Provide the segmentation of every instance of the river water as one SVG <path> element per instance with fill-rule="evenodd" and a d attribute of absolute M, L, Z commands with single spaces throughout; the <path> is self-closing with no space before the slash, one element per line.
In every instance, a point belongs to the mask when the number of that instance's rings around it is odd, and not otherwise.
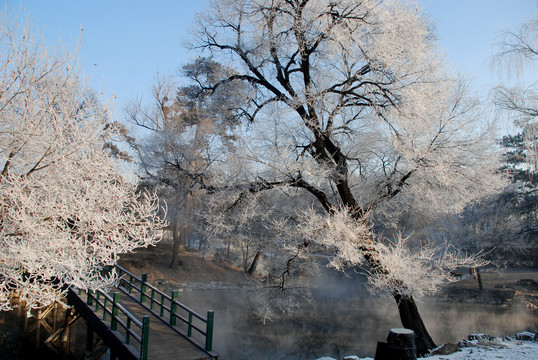
<path fill-rule="evenodd" d="M 179 298 L 187 304 L 195 304 L 194 308 L 202 313 L 209 308 L 214 310 L 216 323 L 214 349 L 221 355 L 221 359 L 315 359 L 324 355 L 340 359 L 347 355 L 374 356 L 378 341 L 385 341 L 390 328 L 401 326 L 395 302 L 388 298 L 372 296 L 365 288 L 365 277 L 357 276 L 349 278 L 334 272 L 325 273 L 314 294 L 314 301 L 307 303 L 292 316 L 264 322 L 252 316 L 250 300 L 242 295 L 241 291 L 232 289 L 186 289 Z M 506 336 L 521 330 L 538 330 L 538 314 L 527 311 L 523 303 L 513 304 L 501 304 L 499 299 L 492 298 L 482 303 L 467 298 L 456 301 L 442 297 L 423 299 L 418 305 L 426 326 L 437 343 L 457 342 L 472 333 L 481 332 L 493 336 Z"/>
<path fill-rule="evenodd" d="M 259 359 L 314 359 L 324 356 L 331 356 L 338 359 L 351 354 L 374 357 L 377 341 L 385 341 L 390 328 L 401 327 L 395 303 L 389 299 L 370 295 L 366 290 L 364 276 L 347 277 L 335 272 L 327 272 L 320 278 L 314 294 L 314 301 L 304 304 L 302 308 L 291 316 L 283 317 L 264 322 L 252 315 L 252 301 L 240 289 L 223 286 L 180 286 L 180 300 L 203 315 L 209 309 L 215 310 L 215 331 L 213 347 L 222 360 Z M 535 331 L 538 327 L 538 311 L 528 312 L 523 303 L 509 303 L 491 299 L 484 304 L 467 298 L 456 300 L 441 295 L 435 299 L 425 299 L 419 303 L 419 308 L 429 331 L 437 343 L 456 342 L 474 332 L 482 332 L 494 336 L 502 336 L 525 330 Z M 71 355 L 59 353 L 58 346 L 53 352 L 50 346 L 40 345 L 51 333 L 42 326 L 38 336 L 34 319 L 25 319 L 24 312 L 14 311 L 0 314 L 0 358 L 5 360 L 18 359 L 83 359 L 85 340 L 84 322 L 79 320 L 78 328 L 71 333 L 69 346 Z M 64 311 L 57 311 L 56 327 L 63 322 Z M 51 328 L 54 323 L 49 317 L 48 323 Z"/>

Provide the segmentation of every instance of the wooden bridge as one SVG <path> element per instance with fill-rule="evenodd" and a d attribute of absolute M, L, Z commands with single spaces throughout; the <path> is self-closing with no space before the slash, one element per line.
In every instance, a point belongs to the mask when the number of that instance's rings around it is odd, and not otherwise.
<path fill-rule="evenodd" d="M 127 359 L 154 360 L 179 358 L 184 359 L 215 359 L 219 356 L 212 351 L 214 311 L 208 311 L 206 316 L 202 316 L 178 301 L 178 291 L 173 291 L 169 296 L 148 283 L 146 273 L 139 278 L 117 264 L 115 268 L 119 276 L 119 281 L 114 293 L 84 291 L 70 288 L 67 298 L 69 303 L 85 320 L 92 331 L 88 331 L 87 346 L 93 344 L 93 333 L 97 334 L 105 345 L 110 349 L 111 359 Z"/>

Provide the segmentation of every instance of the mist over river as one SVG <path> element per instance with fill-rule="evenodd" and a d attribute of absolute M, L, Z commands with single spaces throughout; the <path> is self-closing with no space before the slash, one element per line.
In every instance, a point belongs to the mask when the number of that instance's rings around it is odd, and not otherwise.
<path fill-rule="evenodd" d="M 340 359 L 347 355 L 374 356 L 377 341 L 385 341 L 390 327 L 401 327 L 396 305 L 391 299 L 371 295 L 365 287 L 365 276 L 351 272 L 348 277 L 332 270 L 324 270 L 318 280 L 313 293 L 313 300 L 291 315 L 278 317 L 264 322 L 252 314 L 253 302 L 235 283 L 217 282 L 183 282 L 181 286 L 168 281 L 157 285 L 165 291 L 179 290 L 179 300 L 201 314 L 210 309 L 215 310 L 215 328 L 213 348 L 223 360 L 260 359 L 315 359 L 324 355 Z M 427 327 L 436 343 L 457 342 L 471 333 L 485 333 L 492 336 L 512 335 L 516 332 L 526 330 L 535 332 L 538 327 L 538 311 L 532 309 L 531 303 L 536 304 L 538 289 L 527 291 L 530 285 L 536 287 L 538 279 L 538 272 L 534 271 L 500 273 L 483 273 L 484 290 L 480 291 L 475 280 L 471 278 L 454 284 L 434 298 L 424 298 L 418 305 Z M 54 353 L 46 346 L 36 344 L 44 341 L 49 335 L 42 326 L 40 335 L 36 334 L 35 318 L 25 319 L 24 312 L 15 310 L 8 313 L 0 313 L 0 356 L 1 360 L 22 359 L 83 359 L 86 340 L 86 328 L 83 320 L 78 320 L 70 336 L 69 350 L 76 356 Z M 62 325 L 65 311 L 58 310 L 55 329 Z M 534 290 L 534 297 L 528 295 Z"/>
<path fill-rule="evenodd" d="M 240 289 L 200 289 L 184 287 L 179 299 L 202 313 L 208 309 L 214 309 L 216 322 L 214 348 L 221 355 L 220 359 L 314 359 L 324 356 L 331 356 L 338 359 L 348 355 L 374 356 L 377 341 L 385 341 L 390 327 L 402 327 L 394 300 L 383 297 L 372 296 L 366 289 L 364 276 L 352 274 L 350 278 L 336 272 L 327 270 L 322 275 L 314 292 L 314 301 L 307 303 L 290 317 L 283 317 L 264 322 L 252 315 L 251 302 Z M 492 290 L 492 294 L 487 293 L 487 287 L 498 281 L 511 281 L 523 275 L 517 274 L 505 279 L 499 274 L 483 274 L 486 295 L 481 295 L 473 279 L 467 280 L 455 294 L 440 293 L 439 297 L 422 299 L 418 306 L 428 329 L 438 345 L 448 342 L 456 343 L 471 333 L 482 332 L 492 336 L 513 335 L 516 331 L 538 329 L 538 314 L 527 310 L 524 302 L 503 301 L 500 290 Z M 538 280 L 538 273 L 533 273 L 534 280 Z M 470 294 L 479 294 L 477 300 Z M 516 293 L 509 289 L 505 293 Z"/>

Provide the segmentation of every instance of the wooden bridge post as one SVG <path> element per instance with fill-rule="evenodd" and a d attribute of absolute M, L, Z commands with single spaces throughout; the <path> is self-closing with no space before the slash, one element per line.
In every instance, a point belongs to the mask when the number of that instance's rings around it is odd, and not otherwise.
<path fill-rule="evenodd" d="M 147 288 L 146 284 L 147 280 L 147 274 L 145 273 L 144 272 L 141 276 L 141 280 L 140 297 L 140 303 L 144 304 L 145 299 L 144 299 Z"/>
<path fill-rule="evenodd" d="M 62 332 L 60 338 L 62 349 L 67 353 L 70 349 L 70 335 L 71 329 L 70 327 L 74 320 L 75 316 L 75 310 L 72 308 L 68 308 L 65 312 L 65 318 Z"/>
<path fill-rule="evenodd" d="M 40 346 L 40 341 L 41 327 L 41 323 L 43 318 L 42 313 L 42 308 L 38 309 L 38 310 L 36 322 L 36 348 L 39 348 Z"/>
<path fill-rule="evenodd" d="M 23 330 L 26 332 L 28 328 L 28 321 L 29 317 L 28 314 L 24 314 L 23 321 Z"/>
<path fill-rule="evenodd" d="M 117 304 L 119 303 L 120 299 L 120 294 L 116 291 L 113 296 L 112 310 L 111 323 L 111 330 L 116 332 L 118 323 L 117 319 L 118 315 L 118 309 Z"/>
<path fill-rule="evenodd" d="M 57 315 L 58 303 L 56 302 L 55 301 L 52 316 L 52 327 L 53 331 L 56 331 L 57 321 Z"/>
<path fill-rule="evenodd" d="M 108 299 L 105 295 L 105 297 L 103 301 L 104 308 L 103 315 L 103 321 L 107 321 L 107 316 L 108 314 L 107 309 L 109 302 L 108 303 Z"/>
<path fill-rule="evenodd" d="M 164 307 L 165 299 L 164 294 L 161 294 L 160 309 L 160 317 L 163 318 L 164 316 Z"/>
<path fill-rule="evenodd" d="M 172 291 L 170 313 L 170 325 L 175 326 L 176 324 L 176 318 L 175 314 L 177 310 L 177 306 L 178 292 L 179 291 L 176 290 Z"/>
<path fill-rule="evenodd" d="M 211 310 L 207 312 L 206 335 L 205 348 L 206 351 L 212 351 L 213 332 L 214 316 L 214 311 Z"/>
<path fill-rule="evenodd" d="M 100 299 L 100 295 L 101 295 L 100 291 L 96 291 L 96 298 L 95 311 L 93 312 L 98 313 L 100 309 L 100 302 L 99 304 Z M 106 314 L 106 311 L 105 312 Z"/>
<path fill-rule="evenodd" d="M 87 300 L 86 302 L 88 306 L 92 306 L 93 301 L 92 292 L 94 292 L 90 289 L 88 289 L 87 292 Z"/>
<path fill-rule="evenodd" d="M 131 325 L 132 321 L 131 317 L 127 317 L 126 320 L 126 327 L 125 340 L 125 344 L 128 345 L 130 344 L 130 340 L 131 334 L 129 330 L 131 329 Z"/>
<path fill-rule="evenodd" d="M 188 321 L 187 336 L 190 337 L 192 336 L 192 328 L 193 314 L 190 312 L 189 311 L 188 317 Z"/>
<path fill-rule="evenodd" d="M 155 293 L 154 289 L 151 289 L 150 306 L 150 310 L 154 310 L 154 303 Z"/>
<path fill-rule="evenodd" d="M 143 322 L 142 330 L 141 345 L 140 356 L 140 360 L 147 360 L 148 350 L 148 346 L 149 342 L 148 341 L 150 327 L 149 329 L 150 317 L 149 315 L 145 315 L 144 314 L 142 324 Z"/>

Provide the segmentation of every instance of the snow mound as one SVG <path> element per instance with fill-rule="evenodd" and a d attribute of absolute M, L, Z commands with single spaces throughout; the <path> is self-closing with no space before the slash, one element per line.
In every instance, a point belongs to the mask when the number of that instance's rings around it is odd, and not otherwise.
<path fill-rule="evenodd" d="M 510 339 L 498 339 L 492 340 L 473 340 L 468 342 L 466 346 L 462 347 L 461 350 L 450 355 L 438 355 L 427 357 L 428 360 L 483 360 L 498 359 L 523 360 L 538 359 L 538 342 L 534 341 Z"/>
<path fill-rule="evenodd" d="M 521 332 L 512 337 L 499 338 L 493 337 L 483 334 L 473 334 L 469 336 L 468 340 L 462 340 L 459 344 L 461 350 L 449 355 L 434 355 L 426 357 L 427 360 L 488 360 L 495 359 L 518 360 L 525 360 L 538 359 L 538 339 L 535 339 L 536 335 L 530 332 Z M 374 360 L 370 357 L 365 357 L 349 356 L 344 358 L 346 360 Z M 315 360 L 337 360 L 331 357 L 323 357 Z"/>
<path fill-rule="evenodd" d="M 499 338 L 489 336 L 485 334 L 470 334 L 467 340 L 463 340 L 458 344 L 462 349 L 450 355 L 436 355 L 427 357 L 428 360 L 467 360 L 471 359 L 476 360 L 501 359 L 519 360 L 538 359 L 538 343 L 535 339 L 535 334 L 528 332 L 521 332 L 512 337 Z"/>

